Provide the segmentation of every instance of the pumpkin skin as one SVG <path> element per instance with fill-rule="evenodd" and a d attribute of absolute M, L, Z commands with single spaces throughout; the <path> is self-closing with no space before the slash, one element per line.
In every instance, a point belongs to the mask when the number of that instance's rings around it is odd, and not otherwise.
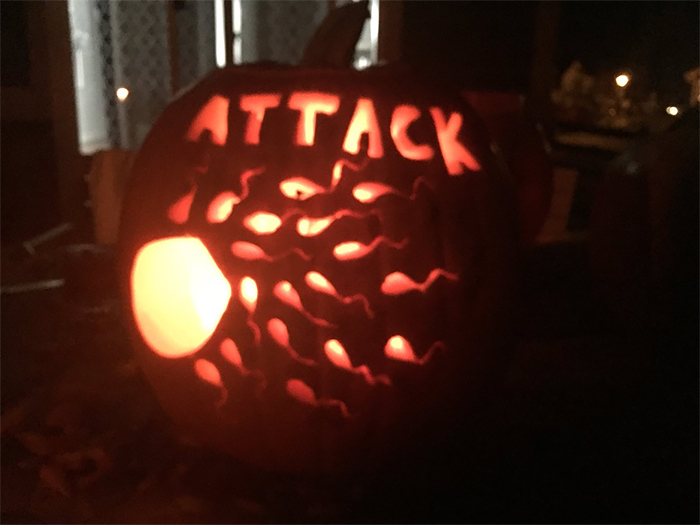
<path fill-rule="evenodd" d="M 264 66 L 245 66 L 216 71 L 165 109 L 137 155 L 124 202 L 120 236 L 120 274 L 128 322 L 140 363 L 158 398 L 173 420 L 206 442 L 256 466 L 283 471 L 334 472 L 372 467 L 377 461 L 417 443 L 413 436 L 441 432 L 428 424 L 453 407 L 461 407 L 494 381 L 494 371 L 502 361 L 499 344 L 510 298 L 517 243 L 513 189 L 493 158 L 482 122 L 458 95 L 401 70 L 380 68 L 361 71 Z M 299 107 L 300 93 L 327 94 L 310 98 L 329 114 L 317 113 L 312 134 Z M 409 124 L 390 126 L 396 106 L 410 105 L 419 112 Z M 435 126 L 464 146 L 444 155 Z M 274 104 L 262 113 L 245 105 L 252 101 Z M 425 156 L 432 151 L 430 159 L 414 160 L 404 156 Z"/>

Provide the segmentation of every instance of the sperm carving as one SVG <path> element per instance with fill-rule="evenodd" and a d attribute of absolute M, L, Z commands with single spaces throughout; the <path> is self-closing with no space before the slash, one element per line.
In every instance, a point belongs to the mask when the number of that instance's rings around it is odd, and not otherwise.
<path fill-rule="evenodd" d="M 179 199 L 168 208 L 167 217 L 173 222 L 177 224 L 184 224 L 188 220 L 190 211 L 195 194 L 195 188 L 192 188 L 189 192 Z"/>
<path fill-rule="evenodd" d="M 244 260 L 250 261 L 257 260 L 264 260 L 269 262 L 273 262 L 284 258 L 294 253 L 298 255 L 306 261 L 310 261 L 311 257 L 300 249 L 296 247 L 275 256 L 270 256 L 261 248 L 256 244 L 244 241 L 236 241 L 231 246 L 231 250 L 234 255 Z"/>
<path fill-rule="evenodd" d="M 287 281 L 280 281 L 273 287 L 273 293 L 279 300 L 297 310 L 310 320 L 310 321 L 318 326 L 327 327 L 336 326 L 323 319 L 317 318 L 312 315 L 304 308 L 299 295 L 295 288 Z"/>
<path fill-rule="evenodd" d="M 257 283 L 250 277 L 246 276 L 241 279 L 239 291 L 239 297 L 241 302 L 248 312 L 247 324 L 253 333 L 254 337 L 255 345 L 259 347 L 261 334 L 259 328 L 252 318 L 254 312 L 257 304 L 258 292 Z"/>
<path fill-rule="evenodd" d="M 351 217 L 360 219 L 364 219 L 370 216 L 375 215 L 379 217 L 380 223 L 382 220 L 379 210 L 373 210 L 368 213 L 360 213 L 349 210 L 341 210 L 331 215 L 318 218 L 312 218 L 304 216 L 297 221 L 297 232 L 304 237 L 310 237 L 318 235 L 324 231 L 335 221 L 345 217 Z"/>
<path fill-rule="evenodd" d="M 331 191 L 336 188 L 340 181 L 342 177 L 342 171 L 343 167 L 347 167 L 355 171 L 359 171 L 362 167 L 342 159 L 336 162 L 332 170 L 332 175 L 331 184 L 329 190 Z"/>
<path fill-rule="evenodd" d="M 293 348 L 290 343 L 289 333 L 287 327 L 284 322 L 277 318 L 274 318 L 269 320 L 267 324 L 268 332 L 278 345 L 285 349 L 292 359 L 307 366 L 316 366 L 317 364 L 314 360 L 300 356 Z"/>
<path fill-rule="evenodd" d="M 225 222 L 230 216 L 234 206 L 238 204 L 248 196 L 249 192 L 249 179 L 263 172 L 263 168 L 247 170 L 240 176 L 242 190 L 240 196 L 231 191 L 225 191 L 216 196 L 211 202 L 207 209 L 207 221 L 214 224 Z"/>
<path fill-rule="evenodd" d="M 289 178 L 282 181 L 279 185 L 281 193 L 288 198 L 303 201 L 319 194 L 329 193 L 333 192 L 341 180 L 343 167 L 349 167 L 357 172 L 360 168 L 356 165 L 341 159 L 335 163 L 332 169 L 331 182 L 330 186 L 326 188 L 304 177 L 298 176 Z"/>
<path fill-rule="evenodd" d="M 291 199 L 303 201 L 321 193 L 325 193 L 325 188 L 304 177 L 292 177 L 281 182 L 279 187 L 282 194 Z"/>
<path fill-rule="evenodd" d="M 433 354 L 438 348 L 445 349 L 444 343 L 438 341 L 433 344 L 422 358 L 418 358 L 409 342 L 402 335 L 393 335 L 387 342 L 384 349 L 385 355 L 389 358 L 401 361 L 422 365 L 426 363 L 431 358 Z"/>
<path fill-rule="evenodd" d="M 302 213 L 301 210 L 295 209 L 288 211 L 282 218 L 270 212 L 258 211 L 245 217 L 243 221 L 244 226 L 249 230 L 259 235 L 268 235 L 275 232 L 292 216 Z"/>
<path fill-rule="evenodd" d="M 232 212 L 234 206 L 240 202 L 240 198 L 234 193 L 230 191 L 225 191 L 216 196 L 209 205 L 207 211 L 207 221 L 213 224 L 225 222 L 229 217 Z"/>
<path fill-rule="evenodd" d="M 250 181 L 253 177 L 259 175 L 264 172 L 264 167 L 260 167 L 256 168 L 247 170 L 242 173 L 240 178 L 241 188 L 241 193 L 239 197 L 239 202 L 244 200 L 248 197 L 250 189 L 249 187 Z"/>
<path fill-rule="evenodd" d="M 347 406 L 344 402 L 336 399 L 332 399 L 318 398 L 312 388 L 302 381 L 298 379 L 289 379 L 286 384 L 286 389 L 289 395 L 302 403 L 317 407 L 325 406 L 332 407 L 336 407 L 340 412 L 343 417 L 347 419 L 351 417 L 348 411 Z"/>
<path fill-rule="evenodd" d="M 358 241 L 350 241 L 338 244 L 334 247 L 333 252 L 336 259 L 343 261 L 357 259 L 365 256 L 373 251 L 378 246 L 382 243 L 396 249 L 401 249 L 408 243 L 408 238 L 398 243 L 391 240 L 384 236 L 377 236 L 368 246 Z"/>
<path fill-rule="evenodd" d="M 395 195 L 412 200 L 417 198 L 418 187 L 422 184 L 434 191 L 434 188 L 427 181 L 424 177 L 417 177 L 413 184 L 411 195 L 406 195 L 395 188 L 386 184 L 377 182 L 366 182 L 358 184 L 353 188 L 352 193 L 355 199 L 362 203 L 368 204 L 373 202 L 385 195 Z"/>
<path fill-rule="evenodd" d="M 247 370 L 243 363 L 240 353 L 237 346 L 233 340 L 228 337 L 221 342 L 220 347 L 220 351 L 222 355 L 228 362 L 232 364 L 237 368 L 242 371 L 246 371 Z"/>
<path fill-rule="evenodd" d="M 253 376 L 257 382 L 256 393 L 259 395 L 266 386 L 267 383 L 262 373 L 258 370 L 249 370 L 243 363 L 238 347 L 232 339 L 226 338 L 220 343 L 220 352 L 224 359 L 234 366 L 243 376 Z"/>
<path fill-rule="evenodd" d="M 381 285 L 381 291 L 387 295 L 398 295 L 414 291 L 419 291 L 424 293 L 440 276 L 453 281 L 458 281 L 458 275 L 439 268 L 435 268 L 429 273 L 427 279 L 422 283 L 418 283 L 402 272 L 393 272 L 387 275 Z"/>
<path fill-rule="evenodd" d="M 221 396 L 219 400 L 216 404 L 217 407 L 221 407 L 227 401 L 228 393 L 223 384 L 220 373 L 214 364 L 207 360 L 203 359 L 197 359 L 194 364 L 194 368 L 195 372 L 200 379 L 218 388 Z"/>
<path fill-rule="evenodd" d="M 390 386 L 392 381 L 385 375 L 376 376 L 372 374 L 369 368 L 365 365 L 354 367 L 351 362 L 347 353 L 341 343 L 338 340 L 332 339 L 326 342 L 324 346 L 324 350 L 327 357 L 335 366 L 342 368 L 348 371 L 362 376 L 368 384 L 373 385 L 377 383 L 381 383 Z"/>
<path fill-rule="evenodd" d="M 305 275 L 305 281 L 310 288 L 316 291 L 333 297 L 345 304 L 350 304 L 357 301 L 362 302 L 364 308 L 369 318 L 373 318 L 374 316 L 367 299 L 364 295 L 358 294 L 351 296 L 341 296 L 327 278 L 320 273 L 312 270 Z"/>

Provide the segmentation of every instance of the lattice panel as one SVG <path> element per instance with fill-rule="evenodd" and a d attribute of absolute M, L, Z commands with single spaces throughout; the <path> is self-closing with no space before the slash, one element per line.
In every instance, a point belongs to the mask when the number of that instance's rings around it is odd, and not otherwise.
<path fill-rule="evenodd" d="M 83 153 L 90 154 L 96 149 L 120 148 L 131 149 L 138 148 L 155 120 L 172 98 L 168 16 L 170 3 L 166 0 L 131 1 L 127 0 L 70 0 L 69 5 L 70 10 L 81 146 Z M 215 67 L 215 25 L 213 0 L 181 0 L 173 3 L 175 24 L 173 33 L 177 47 L 177 69 L 181 88 L 190 85 Z M 119 88 L 128 88 L 128 97 L 121 101 L 117 95 Z"/>
<path fill-rule="evenodd" d="M 188 87 L 216 67 L 216 25 L 214 0 L 141 0 L 69 0 L 81 150 L 85 154 L 91 154 L 98 150 L 114 148 L 135 149 L 140 146 L 150 128 L 172 97 L 170 39 L 175 36 L 177 62 L 174 66 L 181 89 Z M 240 5 L 240 42 L 243 62 L 271 61 L 290 64 L 299 63 L 308 42 L 328 12 L 331 3 L 324 0 L 241 0 Z M 368 51 L 360 44 L 357 59 L 368 63 Z M 174 12 L 174 27 L 169 27 L 169 16 Z"/>

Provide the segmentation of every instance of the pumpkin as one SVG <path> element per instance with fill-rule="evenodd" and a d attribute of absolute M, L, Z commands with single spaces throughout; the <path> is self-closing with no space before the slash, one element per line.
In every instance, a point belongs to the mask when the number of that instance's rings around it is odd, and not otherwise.
<path fill-rule="evenodd" d="M 232 67 L 214 72 L 167 107 L 153 127 L 136 158 L 124 202 L 120 239 L 121 281 L 128 323 L 140 363 L 160 402 L 174 421 L 204 441 L 250 463 L 276 470 L 322 472 L 364 468 L 441 430 L 435 422 L 492 383 L 502 356 L 498 350 L 511 290 L 517 240 L 513 191 L 492 154 L 483 124 L 458 94 L 397 67 L 363 70 L 261 66 Z"/>

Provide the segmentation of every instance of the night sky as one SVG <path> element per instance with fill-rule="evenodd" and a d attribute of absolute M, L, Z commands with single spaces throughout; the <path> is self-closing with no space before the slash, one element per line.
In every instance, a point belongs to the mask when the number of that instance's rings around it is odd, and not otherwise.
<path fill-rule="evenodd" d="M 672 96 L 677 92 L 683 97 L 680 101 L 687 101 L 688 86 L 683 79 L 684 72 L 699 65 L 700 3 L 693 1 L 681 2 L 667 1 L 655 2 L 638 1 L 634 2 L 561 2 L 562 10 L 560 24 L 557 64 L 559 71 L 563 72 L 573 60 L 578 59 L 591 74 L 607 70 L 619 70 L 629 68 L 633 74 L 638 73 L 649 88 L 658 91 L 661 96 Z"/>
<path fill-rule="evenodd" d="M 577 58 L 591 74 L 629 69 L 634 79 L 628 90 L 638 90 L 643 93 L 656 89 L 661 99 L 687 103 L 689 88 L 682 77 L 685 71 L 698 66 L 698 58 L 700 15 L 698 2 L 646 1 L 625 2 L 613 1 L 585 2 L 562 0 L 558 3 L 561 11 L 555 60 L 560 74 Z M 435 76 L 453 79 L 465 88 L 472 89 L 526 91 L 531 78 L 531 62 L 539 2 L 405 1 L 404 6 L 403 51 L 405 61 Z"/>

